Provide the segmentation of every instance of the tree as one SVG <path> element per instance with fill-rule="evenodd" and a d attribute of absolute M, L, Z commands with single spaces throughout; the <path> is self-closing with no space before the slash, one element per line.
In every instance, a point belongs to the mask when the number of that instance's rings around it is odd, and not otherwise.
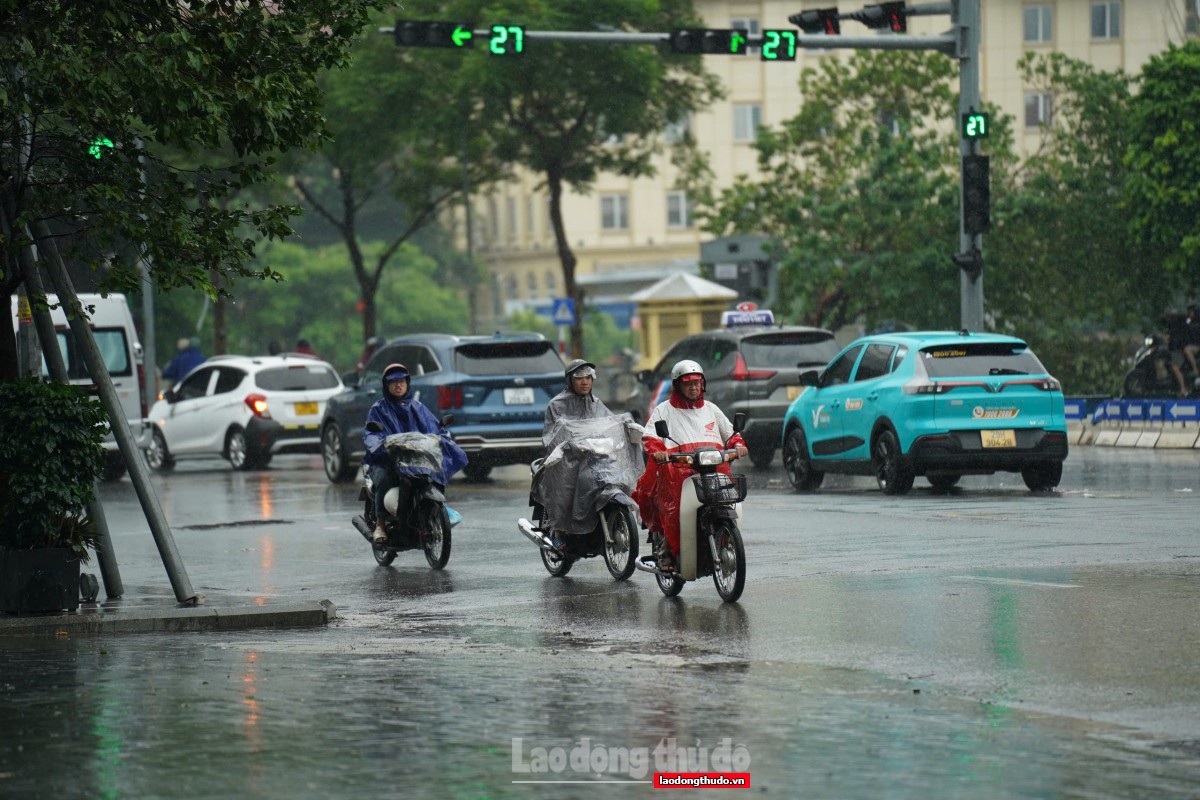
<path fill-rule="evenodd" d="M 320 81 L 332 136 L 314 157 L 292 165 L 289 181 L 306 204 L 337 232 L 347 251 L 360 294 L 363 342 L 377 333 L 376 299 L 384 274 L 404 243 L 435 222 L 442 211 L 461 198 L 465 186 L 477 187 L 505 176 L 504 165 L 497 160 L 489 125 L 464 124 L 464 104 L 446 93 L 444 76 L 454 71 L 459 54 L 446 52 L 415 54 L 412 49 L 397 48 L 392 39 L 376 32 L 385 18 L 377 17 L 355 44 L 350 68 L 326 71 Z M 372 264 L 367 263 L 360 220 L 372 207 L 390 210 L 384 248 L 377 250 Z M 466 285 L 471 299 L 480 280 L 478 265 L 450 257 L 444 260 L 457 285 Z"/>
<path fill-rule="evenodd" d="M 274 205 L 256 208 L 226 200 L 267 179 L 275 152 L 315 144 L 324 137 L 317 74 L 344 63 L 349 45 L 380 0 L 291 0 L 287 3 L 251 2 L 130 3 L 126 0 L 98 0 L 84 4 L 59 0 L 37 0 L 20 4 L 6 3 L 0 13 L 0 117 L 4 138 L 0 148 L 3 288 L 10 293 L 21 282 L 13 260 L 37 238 L 40 256 L 58 248 L 102 273 L 100 289 L 131 291 L 140 284 L 139 263 L 153 263 L 152 279 L 159 287 L 193 286 L 217 295 L 215 276 L 270 276 L 270 269 L 253 263 L 255 241 L 286 236 L 292 206 Z M 169 154 L 213 151 L 228 147 L 234 158 L 218 165 L 182 170 Z"/>
<path fill-rule="evenodd" d="M 660 47 L 527 41 L 523 55 L 496 57 L 482 47 L 459 55 L 462 67 L 443 81 L 445 95 L 468 114 L 461 124 L 488 131 L 499 157 L 543 176 L 549 197 L 549 213 L 562 270 L 565 294 L 575 300 L 576 315 L 571 328 L 572 354 L 584 353 L 583 297 L 576 280 L 576 265 L 560 203 L 565 187 L 586 193 L 602 171 L 631 177 L 654 174 L 653 157 L 661 148 L 660 134 L 667 124 L 684 118 L 686 112 L 701 109 L 720 93 L 715 78 L 703 71 L 699 57 L 671 56 Z M 404 6 L 412 18 L 497 22 L 517 20 L 532 30 L 622 30 L 650 32 L 701 26 L 690 0 L 561 0 L 551 3 L 520 0 L 497 6 L 477 0 L 444 3 L 433 0 L 418 0 Z"/>
<path fill-rule="evenodd" d="M 1190 41 L 1182 46 L 1172 46 L 1165 52 L 1151 58 L 1144 67 L 1139 82 L 1141 88 L 1129 103 L 1131 134 L 1125 163 L 1129 168 L 1129 181 L 1123 211 L 1128 214 L 1130 230 L 1140 243 L 1161 257 L 1163 266 L 1180 287 L 1194 293 L 1200 283 L 1200 121 L 1200 42 Z"/>
<path fill-rule="evenodd" d="M 901 320 L 919 326 L 953 327 L 957 318 L 957 277 L 949 258 L 957 243 L 957 140 L 944 123 L 955 116 L 955 99 L 949 81 L 954 72 L 953 62 L 935 53 L 856 51 L 846 62 L 832 58 L 802 72 L 799 88 L 805 102 L 798 115 L 775 128 L 760 128 L 757 143 L 761 179 L 740 178 L 732 187 L 712 192 L 702 169 L 692 168 L 698 213 L 706 230 L 718 236 L 752 232 L 768 236 L 780 274 L 781 312 L 806 323 L 835 328 L 860 318 L 869 325 L 886 320 Z"/>

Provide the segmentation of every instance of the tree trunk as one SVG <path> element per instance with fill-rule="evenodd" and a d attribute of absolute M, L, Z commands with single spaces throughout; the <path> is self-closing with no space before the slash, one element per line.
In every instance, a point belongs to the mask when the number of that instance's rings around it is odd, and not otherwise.
<path fill-rule="evenodd" d="M 582 358 L 585 349 L 583 325 L 584 310 L 583 303 L 583 294 L 576 282 L 576 269 L 577 261 L 569 244 L 563 220 L 561 203 L 563 187 L 561 174 L 554 170 L 547 170 L 547 182 L 550 192 L 550 215 L 563 274 L 565 296 L 574 300 L 574 317 L 571 327 L 571 342 L 570 353 L 572 358 Z"/>

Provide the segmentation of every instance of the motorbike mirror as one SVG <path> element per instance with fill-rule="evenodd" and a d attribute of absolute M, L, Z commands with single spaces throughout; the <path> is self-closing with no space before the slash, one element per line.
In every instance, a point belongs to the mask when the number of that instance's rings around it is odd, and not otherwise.
<path fill-rule="evenodd" d="M 735 416 L 733 422 L 733 429 L 735 433 L 740 433 L 744 428 L 747 416 L 744 411 L 735 412 Z"/>
<path fill-rule="evenodd" d="M 441 417 L 441 423 L 443 427 L 448 427 L 452 425 L 456 417 L 452 414 L 446 414 Z"/>
<path fill-rule="evenodd" d="M 659 437 L 664 439 L 669 438 L 669 430 L 667 422 L 664 420 L 659 420 L 655 422 L 655 432 Z"/>
<path fill-rule="evenodd" d="M 372 420 L 367 422 L 365 428 L 368 432 L 375 433 L 384 433 L 382 426 L 376 421 Z"/>

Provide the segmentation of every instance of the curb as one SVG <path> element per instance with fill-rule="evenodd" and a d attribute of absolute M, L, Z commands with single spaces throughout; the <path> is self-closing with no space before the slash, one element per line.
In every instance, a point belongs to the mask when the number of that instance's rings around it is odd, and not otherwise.
<path fill-rule="evenodd" d="M 76 613 L 0 617 L 0 637 L 53 635 L 58 636 L 172 632 L 227 631 L 260 628 L 302 627 L 324 625 L 336 617 L 336 607 L 330 600 L 322 600 L 264 606 L 250 606 L 145 608 L 111 611 L 93 606 Z"/>

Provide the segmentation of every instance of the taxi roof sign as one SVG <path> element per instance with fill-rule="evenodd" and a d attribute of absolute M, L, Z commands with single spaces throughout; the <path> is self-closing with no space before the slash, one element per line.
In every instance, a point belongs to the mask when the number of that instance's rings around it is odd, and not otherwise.
<path fill-rule="evenodd" d="M 722 327 L 731 327 L 751 325 L 774 325 L 775 321 L 772 310 L 767 309 L 748 311 L 726 311 L 722 313 L 721 321 Z"/>

